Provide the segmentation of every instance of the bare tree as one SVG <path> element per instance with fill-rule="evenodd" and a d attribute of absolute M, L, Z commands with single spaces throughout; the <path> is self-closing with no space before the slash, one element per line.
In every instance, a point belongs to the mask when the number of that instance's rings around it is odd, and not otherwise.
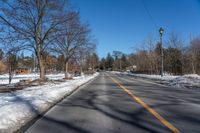
<path fill-rule="evenodd" d="M 83 71 L 88 70 L 88 68 L 92 67 L 94 69 L 97 64 L 98 61 L 96 60 L 99 60 L 92 56 L 95 54 L 96 50 L 96 43 L 94 43 L 88 42 L 90 43 L 86 43 L 86 44 L 81 46 L 81 47 L 77 49 L 77 53 L 75 54 L 76 58 L 76 59 L 79 63 L 81 68 L 81 75 L 83 75 Z"/>
<path fill-rule="evenodd" d="M 165 53 L 165 61 L 164 63 L 166 67 L 167 70 L 168 68 L 168 71 L 174 74 L 182 74 L 182 68 L 183 70 L 182 65 L 183 61 L 181 60 L 183 60 L 182 56 L 183 42 L 179 35 L 177 33 L 173 32 L 172 32 L 169 37 L 167 42 L 168 46 L 168 48 L 164 51 Z"/>
<path fill-rule="evenodd" d="M 156 54 L 155 50 L 154 52 L 155 48 L 155 43 L 152 38 L 151 35 L 146 42 L 146 45 L 148 53 L 148 59 L 149 61 L 145 63 L 148 63 L 149 67 L 148 66 L 150 74 L 156 73 L 155 72 L 156 67 L 156 63 L 158 56 Z"/>
<path fill-rule="evenodd" d="M 14 72 L 17 68 L 17 53 L 13 51 L 9 51 L 7 55 L 7 62 L 8 66 L 9 78 L 9 85 L 11 83 L 13 76 Z"/>
<path fill-rule="evenodd" d="M 190 59 L 192 67 L 193 73 L 195 73 L 200 74 L 200 38 L 194 38 L 190 43 L 189 52 L 190 50 Z"/>
<path fill-rule="evenodd" d="M 16 43 L 18 43 L 18 41 L 15 41 L 15 40 L 11 38 L 7 38 L 6 40 L 2 40 L 1 38 L 1 47 L 4 51 L 3 50 L 4 54 L 4 58 L 6 59 L 5 62 L 6 62 L 9 76 L 9 84 L 11 83 L 14 73 L 17 68 L 18 63 L 17 56 L 19 52 L 20 51 L 24 48 L 23 47 L 15 46 Z"/>
<path fill-rule="evenodd" d="M 62 35 L 61 35 L 57 38 L 55 43 L 56 45 L 56 47 L 54 47 L 54 51 L 56 51 L 61 54 L 64 55 L 65 61 L 65 78 L 69 78 L 70 76 L 68 71 L 69 61 L 77 52 L 78 50 L 79 49 L 88 43 L 88 36 L 90 32 L 90 31 L 87 25 L 85 25 L 81 24 L 79 16 L 77 12 L 74 12 L 73 19 L 70 20 L 63 23 L 64 31 L 63 29 Z"/>
<path fill-rule="evenodd" d="M 29 50 L 32 50 L 35 54 L 37 58 L 39 65 L 40 73 L 40 77 L 43 81 L 45 79 L 45 75 L 44 54 L 45 51 L 51 43 L 56 37 L 55 35 L 58 35 L 61 30 L 61 24 L 69 20 L 73 16 L 67 15 L 69 16 L 66 16 L 64 11 L 67 7 L 64 1 L 60 0 L 9 0 L 5 0 L 0 2 L 0 21 L 1 25 L 0 26 L 4 33 L 4 39 L 10 38 L 11 37 L 14 39 L 18 40 L 17 46 L 24 47 Z"/>

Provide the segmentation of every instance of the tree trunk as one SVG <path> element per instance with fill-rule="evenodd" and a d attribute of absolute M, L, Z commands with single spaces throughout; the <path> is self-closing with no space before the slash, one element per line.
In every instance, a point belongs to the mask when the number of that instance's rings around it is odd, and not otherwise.
<path fill-rule="evenodd" d="M 68 72 L 68 61 L 66 61 L 65 64 L 65 78 L 69 78 L 70 76 Z"/>
<path fill-rule="evenodd" d="M 42 57 L 41 56 L 38 60 L 39 64 L 40 74 L 40 78 L 41 80 L 45 80 L 45 67 L 44 62 Z"/>
<path fill-rule="evenodd" d="M 191 62 L 192 68 L 192 73 L 195 74 L 196 73 L 195 70 L 194 59 L 194 55 L 192 53 L 192 64 Z"/>
<path fill-rule="evenodd" d="M 81 76 L 85 75 L 83 73 L 83 60 L 81 56 Z"/>
<path fill-rule="evenodd" d="M 11 84 L 12 76 L 12 72 L 11 63 L 9 61 L 9 84 Z"/>
<path fill-rule="evenodd" d="M 81 68 L 81 76 L 84 76 L 83 69 L 82 65 Z"/>

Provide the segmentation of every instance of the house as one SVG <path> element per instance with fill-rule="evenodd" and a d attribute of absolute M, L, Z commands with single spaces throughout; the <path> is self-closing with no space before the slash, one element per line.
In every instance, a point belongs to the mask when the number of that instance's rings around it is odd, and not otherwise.
<path fill-rule="evenodd" d="M 133 72 L 137 70 L 137 66 L 135 65 L 134 65 L 127 67 L 126 70 L 129 71 Z"/>
<path fill-rule="evenodd" d="M 0 74 L 3 73 L 7 72 L 6 71 L 6 67 L 7 68 L 5 64 L 1 61 L 0 62 Z"/>
<path fill-rule="evenodd" d="M 29 74 L 31 72 L 30 69 L 31 68 L 25 67 L 19 67 L 18 69 L 17 67 L 16 74 Z"/>

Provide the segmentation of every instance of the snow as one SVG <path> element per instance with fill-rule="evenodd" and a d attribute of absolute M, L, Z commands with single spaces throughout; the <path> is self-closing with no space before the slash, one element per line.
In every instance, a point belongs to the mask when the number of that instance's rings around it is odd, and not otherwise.
<path fill-rule="evenodd" d="M 156 75 L 140 74 L 136 74 L 128 72 L 117 72 L 113 71 L 112 73 L 122 74 L 126 74 L 131 76 L 136 77 L 147 79 L 155 81 L 159 81 L 159 83 L 165 84 L 171 86 L 177 87 L 194 88 L 200 88 L 200 76 L 196 74 L 190 74 L 181 76 L 177 76 L 166 74 L 162 77 L 160 75 Z"/>
<path fill-rule="evenodd" d="M 40 114 L 47 110 L 52 106 L 58 102 L 60 100 L 67 95 L 68 95 L 79 86 L 94 78 L 99 74 L 97 73 L 92 76 L 87 76 L 77 77 L 72 80 L 68 80 L 64 82 L 60 83 L 56 82 L 55 83 L 49 82 L 44 85 L 40 86 L 30 87 L 15 92 L 9 93 L 0 93 L 0 132 L 4 132 L 8 133 L 13 132 L 17 130 L 35 117 L 39 114 Z M 22 78 L 31 77 L 27 75 L 23 77 L 20 78 Z M 49 75 L 49 77 L 53 77 L 55 75 Z M 57 78 L 59 78 L 58 74 Z M 62 75 L 59 74 L 61 77 Z"/>
<path fill-rule="evenodd" d="M 180 76 L 178 76 L 166 75 L 162 77 L 159 75 L 154 75 L 140 74 L 133 74 L 129 73 L 129 75 L 136 76 L 138 77 L 151 79 L 156 80 L 164 80 L 164 81 L 168 80 L 172 80 L 178 77 Z"/>
<path fill-rule="evenodd" d="M 22 74 L 14 75 L 11 82 L 13 84 L 19 82 L 21 80 L 25 80 L 29 79 L 33 80 L 39 78 L 39 74 L 29 73 L 31 74 Z M 46 75 L 46 77 L 53 80 L 60 79 L 64 78 L 64 74 L 62 73 L 58 74 L 52 74 Z M 7 74 L 3 74 L 5 75 L 0 75 L 0 85 L 3 84 L 8 84 L 9 80 L 9 75 Z"/>
<path fill-rule="evenodd" d="M 172 79 L 174 80 L 170 80 L 169 85 L 173 86 L 182 87 L 196 88 L 200 88 L 200 76 L 196 74 L 188 74 L 190 75 L 186 75 L 180 76 L 179 77 Z"/>

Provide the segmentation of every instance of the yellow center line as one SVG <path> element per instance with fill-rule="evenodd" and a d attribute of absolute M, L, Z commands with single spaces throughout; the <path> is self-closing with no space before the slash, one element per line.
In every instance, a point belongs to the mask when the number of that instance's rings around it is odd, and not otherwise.
<path fill-rule="evenodd" d="M 164 125 L 174 133 L 180 133 L 180 131 L 169 122 L 165 119 L 158 113 L 152 108 L 149 106 L 143 101 L 138 97 L 136 96 L 132 93 L 125 87 L 122 85 L 117 81 L 113 78 L 108 75 L 112 80 L 114 82 L 121 88 L 130 96 L 137 102 L 141 105 L 156 118 Z"/>

